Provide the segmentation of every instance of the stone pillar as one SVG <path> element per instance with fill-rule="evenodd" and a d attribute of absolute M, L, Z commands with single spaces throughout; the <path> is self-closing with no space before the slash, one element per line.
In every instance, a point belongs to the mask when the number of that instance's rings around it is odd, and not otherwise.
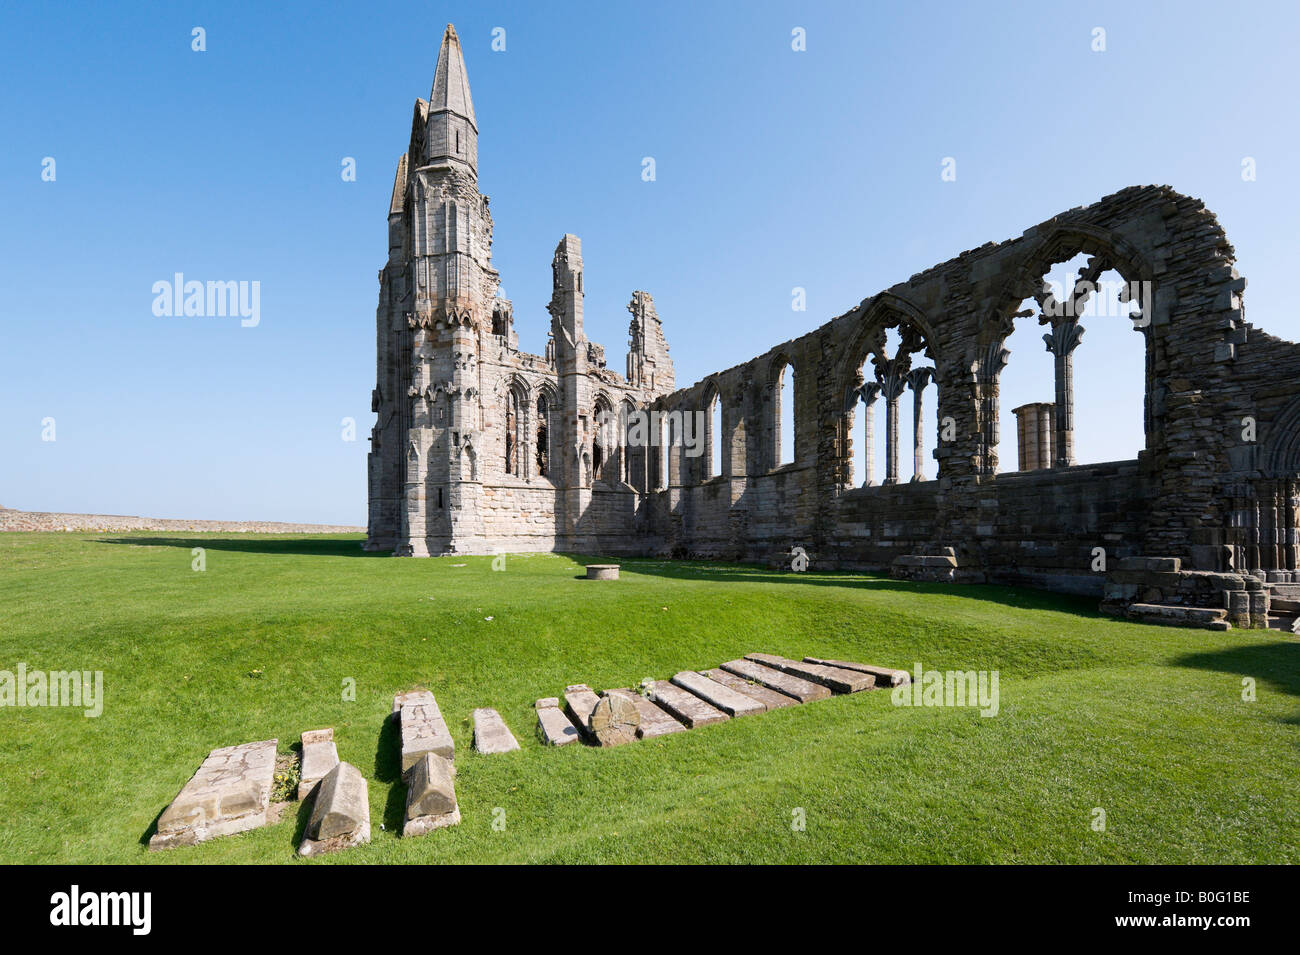
<path fill-rule="evenodd" d="M 1055 467 L 1068 467 L 1074 465 L 1073 418 L 1073 384 L 1072 353 L 1083 337 L 1084 329 L 1075 318 L 1064 318 L 1054 321 L 1051 332 L 1043 336 L 1047 350 L 1053 354 L 1055 362 Z"/>
<path fill-rule="evenodd" d="M 871 486 L 874 482 L 874 403 L 880 393 L 880 384 L 872 382 L 863 385 L 859 392 L 863 406 L 864 420 L 863 434 L 864 438 L 864 473 L 861 487 Z"/>
<path fill-rule="evenodd" d="M 923 367 L 911 370 L 907 376 L 907 382 L 913 393 L 914 443 L 914 469 L 912 481 L 926 481 L 923 471 L 923 458 L 924 448 L 922 418 L 923 414 L 923 392 L 933 378 L 934 368 Z"/>
<path fill-rule="evenodd" d="M 1037 402 L 1024 405 L 1012 410 L 1017 418 L 1018 469 L 1023 472 L 1051 468 L 1054 460 L 1054 404 L 1047 402 Z"/>
<path fill-rule="evenodd" d="M 887 422 L 886 433 L 886 476 L 884 484 L 890 485 L 899 483 L 899 400 L 907 385 L 906 368 L 900 366 L 900 360 L 896 359 L 889 364 L 881 384 L 881 393 L 886 401 Z"/>

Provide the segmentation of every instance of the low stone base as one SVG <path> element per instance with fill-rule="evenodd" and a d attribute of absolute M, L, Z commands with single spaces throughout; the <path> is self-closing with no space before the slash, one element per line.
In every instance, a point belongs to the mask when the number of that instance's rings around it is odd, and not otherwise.
<path fill-rule="evenodd" d="M 612 564 L 592 564 L 586 566 L 586 575 L 587 579 L 596 580 L 619 580 L 620 565 Z"/>
<path fill-rule="evenodd" d="M 421 816 L 405 821 L 402 832 L 404 838 L 421 836 L 437 829 L 445 828 L 459 824 L 461 820 L 461 815 L 458 808 L 450 812 L 442 814 Z"/>
<path fill-rule="evenodd" d="M 954 581 L 957 570 L 957 562 L 955 557 L 951 553 L 942 555 L 908 555 L 897 558 L 891 563 L 890 574 L 892 578 L 924 582 L 950 583 Z"/>

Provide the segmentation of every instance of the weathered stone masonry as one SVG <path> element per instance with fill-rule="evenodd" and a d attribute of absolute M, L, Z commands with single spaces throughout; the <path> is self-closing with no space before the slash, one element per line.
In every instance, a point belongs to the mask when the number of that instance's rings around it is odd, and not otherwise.
<path fill-rule="evenodd" d="M 661 325 L 647 294 L 635 293 L 627 376 L 605 369 L 602 349 L 582 336 L 582 254 L 577 238 L 565 236 L 555 253 L 551 340 L 544 357 L 517 351 L 511 304 L 496 297 L 487 199 L 477 192 L 476 127 L 458 42 L 447 29 L 430 101 L 417 101 L 410 147 L 399 166 L 390 213 L 390 259 L 380 276 L 378 422 L 372 439 L 369 547 L 405 554 L 557 549 L 772 561 L 804 546 L 816 566 L 884 570 L 901 557 L 932 556 L 957 580 L 1009 582 L 1101 596 L 1116 610 L 1149 601 L 1240 609 L 1252 579 L 1285 587 L 1297 571 L 1297 517 L 1300 512 L 1300 348 L 1247 324 L 1233 250 L 1212 212 L 1165 186 L 1132 187 L 1034 226 L 1018 238 L 972 250 L 867 299 L 819 328 L 677 391 Z M 1146 351 L 1145 448 L 1135 461 L 1074 465 L 1071 354 L 1083 333 L 1076 312 L 1053 312 L 1042 281 L 1052 266 L 1083 256 L 1082 281 L 1113 271 L 1144 290 L 1132 343 Z M 1005 342 L 1026 298 L 1037 301 L 1058 385 L 1039 407 L 1037 447 L 1052 467 L 998 475 L 998 454 L 1017 455 L 1014 440 L 1000 443 L 999 377 L 1008 357 Z M 710 453 L 690 458 L 680 449 L 600 447 L 592 425 L 600 410 L 706 411 L 721 402 L 721 433 L 705 437 L 722 443 L 721 474 L 710 474 Z M 932 378 L 941 426 L 931 467 L 898 442 L 897 423 Z M 862 439 L 864 414 L 886 415 L 890 440 L 885 484 L 864 487 L 850 475 L 853 441 Z M 795 462 L 779 465 L 780 379 L 793 373 Z M 1152 573 L 1218 575 L 1146 585 L 1139 559 L 1178 559 Z M 1236 613 L 1236 625 L 1260 625 L 1268 590 L 1253 615 Z M 906 481 L 899 463 L 912 460 L 921 480 Z M 901 342 L 891 355 L 885 342 L 889 328 Z"/>

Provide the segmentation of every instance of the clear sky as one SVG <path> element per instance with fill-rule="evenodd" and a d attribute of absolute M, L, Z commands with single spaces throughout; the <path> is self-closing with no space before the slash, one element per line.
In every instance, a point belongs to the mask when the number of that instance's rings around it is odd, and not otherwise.
<path fill-rule="evenodd" d="M 583 238 L 588 336 L 606 345 L 610 366 L 622 371 L 632 290 L 653 292 L 682 385 L 761 353 L 927 267 L 1133 184 L 1163 183 L 1206 200 L 1236 247 L 1250 321 L 1283 338 L 1300 339 L 1300 321 L 1284 290 L 1300 256 L 1299 16 L 1295 3 L 760 3 L 50 4 L 7 1 L 0 9 L 0 323 L 0 505 L 35 510 L 364 524 L 378 270 L 386 259 L 386 213 L 396 160 L 408 142 L 412 103 L 430 89 L 441 32 L 452 21 L 461 36 L 479 124 L 480 188 L 493 199 L 495 264 L 514 307 L 521 348 L 543 350 L 552 251 L 565 231 Z M 1091 328 L 1076 358 L 1080 461 L 1131 458 L 1141 444 L 1141 338 L 1119 325 Z M 180 271 L 187 279 L 261 282 L 260 319 L 155 317 L 153 285 Z M 1051 363 L 1034 328 L 1016 330 L 1003 405 L 1003 456 L 1014 455 L 1010 407 L 1051 397 Z M 791 310 L 793 287 L 806 288 L 807 311 Z M 206 30 L 206 52 L 191 50 L 193 27 Z M 943 158 L 956 159 L 956 181 L 941 180 Z M 493 27 L 505 28 L 506 51 L 492 51 Z M 656 181 L 641 180 L 645 156 L 656 159 Z M 355 159 L 356 182 L 341 178 L 344 157 Z M 791 50 L 794 28 L 806 31 L 806 51 Z M 1242 180 L 1243 158 L 1255 159 L 1256 181 Z M 356 441 L 344 441 L 342 419 L 356 419 Z M 1105 29 L 1105 52 L 1093 51 L 1095 27 Z M 55 181 L 42 179 L 45 157 L 54 158 Z"/>

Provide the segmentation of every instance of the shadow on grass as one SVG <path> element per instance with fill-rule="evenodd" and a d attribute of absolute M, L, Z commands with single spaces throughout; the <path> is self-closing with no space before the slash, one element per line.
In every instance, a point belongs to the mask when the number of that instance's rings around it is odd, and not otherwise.
<path fill-rule="evenodd" d="M 268 539 L 257 537 L 247 539 L 231 538 L 152 537 L 123 537 L 119 538 L 99 538 L 94 542 L 130 546 L 164 546 L 188 549 L 199 547 L 210 550 L 230 551 L 269 555 L 275 555 L 383 558 L 392 556 L 386 552 L 365 551 L 360 548 L 363 542 L 360 538 L 306 538 Z"/>
<path fill-rule="evenodd" d="M 148 846 L 151 839 L 158 831 L 158 824 L 162 814 L 166 811 L 167 806 L 164 806 L 157 814 L 140 838 L 139 843 L 144 846 Z"/>
<path fill-rule="evenodd" d="M 1117 618 L 1099 612 L 1097 597 L 1058 593 L 1010 584 L 961 584 L 917 582 L 872 575 L 857 571 L 796 572 L 775 570 L 759 564 L 658 560 L 638 558 L 609 558 L 565 553 L 561 555 L 580 563 L 617 562 L 626 574 L 660 577 L 674 580 L 782 585 L 820 586 L 931 595 L 945 595 L 1000 604 L 1018 609 L 1045 610 L 1110 621 Z M 574 579 L 586 579 L 584 574 Z"/>
<path fill-rule="evenodd" d="M 400 735 L 399 720 L 390 716 L 384 720 L 379 737 L 374 764 L 374 776 L 377 783 L 390 783 L 382 819 L 385 829 L 390 832 L 400 833 L 404 818 L 407 787 L 403 784 L 401 776 Z"/>
<path fill-rule="evenodd" d="M 601 562 L 619 563 L 628 574 L 686 581 L 837 587 L 929 595 L 947 595 L 1023 609 L 1063 612 L 1099 620 L 1115 620 L 1097 611 L 1097 597 L 1060 594 L 1012 584 L 949 584 L 916 582 L 869 575 L 856 571 L 792 572 L 773 570 L 761 564 L 618 557 L 555 552 L 581 566 Z M 276 556 L 286 555 L 328 557 L 390 558 L 390 553 L 361 550 L 362 540 L 356 537 L 220 538 L 184 537 L 101 537 L 95 542 L 125 546 L 161 546 L 189 549 L 194 547 Z M 573 576 L 575 580 L 587 580 L 585 573 Z"/>
<path fill-rule="evenodd" d="M 1268 681 L 1290 695 L 1300 696 L 1300 642 L 1280 641 L 1271 643 L 1235 647 L 1224 650 L 1184 655 L 1173 660 L 1174 665 L 1207 671 L 1233 673 Z"/>

